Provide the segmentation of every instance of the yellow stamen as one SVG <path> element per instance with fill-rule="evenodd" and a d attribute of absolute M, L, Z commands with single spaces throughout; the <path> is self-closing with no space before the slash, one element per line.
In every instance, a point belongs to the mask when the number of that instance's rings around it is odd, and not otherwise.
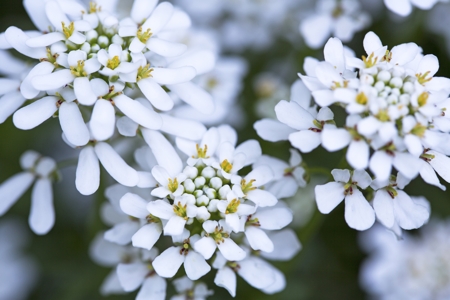
<path fill-rule="evenodd" d="M 77 77 L 86 77 L 87 75 L 87 74 L 84 69 L 85 62 L 83 60 L 79 60 L 76 67 L 72 67 L 71 65 L 70 69 L 72 74 Z"/>
<path fill-rule="evenodd" d="M 139 81 L 146 78 L 152 77 L 151 73 L 154 69 L 150 67 L 150 64 L 147 64 L 147 65 L 143 67 L 139 67 L 137 74 L 137 81 Z"/>
<path fill-rule="evenodd" d="M 144 44 L 146 44 L 149 39 L 152 35 L 151 30 L 150 28 L 143 32 L 142 27 L 139 27 L 139 28 L 136 35 L 139 40 Z"/>
<path fill-rule="evenodd" d="M 362 92 L 360 92 L 356 97 L 356 101 L 358 104 L 365 105 L 368 103 L 368 97 Z"/>
<path fill-rule="evenodd" d="M 221 165 L 220 165 L 223 170 L 228 173 L 232 170 L 233 165 L 226 159 L 223 161 L 222 161 Z"/>
<path fill-rule="evenodd" d="M 71 37 L 74 31 L 74 22 L 71 22 L 69 26 L 66 27 L 64 22 L 60 22 L 62 23 L 62 30 L 64 34 L 67 39 Z"/>
<path fill-rule="evenodd" d="M 108 60 L 107 63 L 106 67 L 112 70 L 116 69 L 119 65 L 120 64 L 120 60 L 118 56 L 114 56 L 113 58 Z"/>

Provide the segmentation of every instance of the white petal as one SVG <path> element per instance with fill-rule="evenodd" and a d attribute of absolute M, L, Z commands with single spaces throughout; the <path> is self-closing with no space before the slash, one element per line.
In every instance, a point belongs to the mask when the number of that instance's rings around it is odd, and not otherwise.
<path fill-rule="evenodd" d="M 166 85 L 182 83 L 187 82 L 193 79 L 196 75 L 196 70 L 192 67 L 187 66 L 174 69 L 168 68 L 153 68 L 152 75 L 153 79 L 160 85 Z"/>
<path fill-rule="evenodd" d="M 384 151 L 376 151 L 372 156 L 370 160 L 369 166 L 371 171 L 375 174 L 375 178 L 380 181 L 383 181 L 388 179 L 391 174 L 392 164 L 392 160 L 393 160 L 392 156 L 391 156 Z"/>
<path fill-rule="evenodd" d="M 47 96 L 32 103 L 18 110 L 13 116 L 13 121 L 15 126 L 20 129 L 27 130 L 31 129 L 39 125 L 52 116 L 57 110 L 56 104 L 58 100 L 58 98 L 51 96 Z"/>
<path fill-rule="evenodd" d="M 117 268 L 117 274 L 119 278 L 120 283 L 125 291 L 133 291 L 137 289 L 141 285 L 149 271 L 146 265 L 142 263 L 132 263 L 128 264 L 120 263 Z"/>
<path fill-rule="evenodd" d="M 228 267 L 224 267 L 220 269 L 219 269 L 215 277 L 214 282 L 217 286 L 225 288 L 230 294 L 233 297 L 235 297 L 236 291 L 236 275 L 234 271 L 232 271 L 232 269 Z"/>
<path fill-rule="evenodd" d="M 365 141 L 363 140 L 353 140 L 350 144 L 346 156 L 347 160 L 352 167 L 359 170 L 367 168 L 369 161 L 369 147 Z"/>
<path fill-rule="evenodd" d="M 340 128 L 341 129 L 330 128 L 326 126 L 322 132 L 321 136 L 322 142 L 323 147 L 327 150 L 331 152 L 333 152 L 341 149 L 345 147 L 350 143 L 351 139 L 352 139 L 350 134 L 346 129 Z"/>
<path fill-rule="evenodd" d="M 285 227 L 292 222 L 293 216 L 292 212 L 288 209 L 284 207 L 275 207 L 277 208 L 266 209 L 257 211 L 253 216 L 253 218 L 257 218 L 260 224 L 260 228 L 267 230 L 277 230 L 281 229 Z"/>
<path fill-rule="evenodd" d="M 46 48 L 44 47 L 33 48 L 26 45 L 26 42 L 29 38 L 23 31 L 16 27 L 12 26 L 5 31 L 5 36 L 9 44 L 16 50 L 22 54 L 29 57 L 36 59 L 47 58 L 47 53 Z"/>
<path fill-rule="evenodd" d="M 284 140 L 288 140 L 289 135 L 296 131 L 288 126 L 282 123 L 275 120 L 269 119 L 263 119 L 254 123 L 254 128 L 259 136 L 266 141 L 275 142 Z"/>
<path fill-rule="evenodd" d="M 173 207 L 172 205 L 162 200 L 155 200 L 157 201 L 152 201 L 148 203 L 147 208 L 148 211 L 153 215 L 162 219 L 168 220 L 169 219 L 173 216 L 174 216 Z"/>
<path fill-rule="evenodd" d="M 319 146 L 321 142 L 321 137 L 320 133 L 317 133 L 310 130 L 301 130 L 303 131 L 296 132 L 289 135 L 289 140 L 294 147 L 298 149 L 302 152 L 306 153 L 310 152 Z"/>
<path fill-rule="evenodd" d="M 26 100 L 22 95 L 20 92 L 12 92 L 4 95 L 0 97 L 0 124 L 2 123 L 18 109 L 21 107 Z"/>
<path fill-rule="evenodd" d="M 275 278 L 274 283 L 265 288 L 262 289 L 263 292 L 270 295 L 280 292 L 285 289 L 286 285 L 286 280 L 284 275 L 282 272 L 275 268 L 272 269 Z"/>
<path fill-rule="evenodd" d="M 250 226 L 246 228 L 245 234 L 248 240 L 250 245 L 253 250 L 260 250 L 264 252 L 272 252 L 274 248 L 274 246 L 271 240 L 269 239 L 264 231 L 258 228 L 251 226 Z"/>
<path fill-rule="evenodd" d="M 180 267 L 183 263 L 185 259 L 184 255 L 180 253 L 181 247 L 170 247 L 163 252 L 154 260 L 152 264 L 155 270 L 159 276 L 167 278 L 172 278 L 177 272 Z"/>
<path fill-rule="evenodd" d="M 342 183 L 334 182 L 330 182 L 324 185 L 317 185 L 315 188 L 315 192 L 316 200 L 318 208 L 321 213 L 326 214 L 330 213 L 339 203 L 341 203 L 344 198 L 344 186 Z"/>
<path fill-rule="evenodd" d="M 404 65 L 412 61 L 421 50 L 415 43 L 404 43 L 406 44 L 401 44 L 396 46 L 392 48 L 391 52 L 392 54 L 392 58 L 390 62 L 393 65 Z"/>
<path fill-rule="evenodd" d="M 184 266 L 187 275 L 189 279 L 194 280 L 196 280 L 208 273 L 211 269 L 209 265 L 205 260 L 203 256 L 198 253 L 194 251 L 190 250 L 185 259 Z"/>
<path fill-rule="evenodd" d="M 225 238 L 221 243 L 217 245 L 221 253 L 227 260 L 232 261 L 239 261 L 243 260 L 246 256 L 246 252 L 240 247 L 231 239 L 229 238 Z M 205 259 L 207 259 L 206 256 Z"/>
<path fill-rule="evenodd" d="M 308 129 L 312 127 L 315 127 L 313 122 L 314 118 L 310 113 L 296 103 L 294 102 L 289 102 L 282 100 L 276 105 L 275 110 L 278 120 L 283 123 L 294 129 L 301 130 Z"/>
<path fill-rule="evenodd" d="M 45 1 L 43 0 L 39 1 L 33 0 L 24 0 L 23 3 L 24 7 L 34 24 L 40 31 L 45 31 L 49 29 L 50 23 L 46 15 L 44 7 L 43 8 Z"/>
<path fill-rule="evenodd" d="M 151 32 L 155 35 L 161 30 L 163 29 L 170 19 L 173 13 L 174 10 L 173 5 L 167 2 L 162 2 L 164 3 L 161 3 L 155 8 L 150 16 L 145 22 L 142 26 L 143 31 L 146 31 L 147 29 L 151 29 Z"/>
<path fill-rule="evenodd" d="M 26 45 L 30 47 L 36 48 L 37 47 L 45 47 L 53 44 L 59 41 L 64 40 L 65 40 L 65 36 L 63 33 L 59 32 L 51 32 L 46 34 L 31 38 L 30 38 L 26 41 Z"/>
<path fill-rule="evenodd" d="M 179 235 L 183 233 L 183 230 L 186 224 L 186 220 L 185 219 L 178 216 L 172 216 L 169 220 L 164 227 L 164 235 L 169 235 L 174 236 Z"/>
<path fill-rule="evenodd" d="M 53 71 L 55 67 L 52 63 L 48 62 L 42 62 L 38 64 L 30 71 L 22 82 L 20 89 L 21 92 L 25 98 L 30 99 L 34 98 L 39 94 L 39 90 L 35 89 L 32 84 L 32 79 L 36 76 L 40 75 L 49 74 Z"/>
<path fill-rule="evenodd" d="M 91 84 L 88 78 L 86 77 L 79 77 L 74 79 L 73 88 L 78 101 L 80 104 L 90 106 L 94 104 L 97 100 L 97 96 L 94 92 L 91 86 Z"/>
<path fill-rule="evenodd" d="M 126 163 L 115 151 L 109 144 L 100 142 L 95 145 L 95 152 L 101 163 L 108 173 L 117 181 L 123 185 L 128 186 L 136 186 L 139 180 L 139 177 L 136 171 L 128 165 Z"/>
<path fill-rule="evenodd" d="M 191 82 L 187 82 L 174 85 L 168 85 L 169 89 L 178 95 L 180 98 L 182 100 L 200 112 L 204 114 L 211 114 L 214 110 L 214 102 L 212 96 L 204 90 L 195 84 Z"/>
<path fill-rule="evenodd" d="M 275 280 L 275 276 L 273 272 L 273 267 L 263 260 L 256 257 L 252 256 L 239 263 L 240 267 L 237 273 L 252 286 L 259 289 L 265 288 L 273 284 Z"/>
<path fill-rule="evenodd" d="M 77 104 L 73 102 L 69 103 L 65 102 L 61 104 L 59 111 L 59 118 L 62 129 L 66 137 L 70 143 L 76 146 L 82 146 L 88 143 L 90 138 L 90 134 L 88 129 L 84 121 Z"/>
<path fill-rule="evenodd" d="M 374 208 L 377 218 L 382 224 L 388 228 L 393 228 L 395 220 L 394 217 L 394 212 L 393 203 L 397 199 L 393 199 L 385 189 L 381 189 L 376 192 L 373 203 Z"/>
<path fill-rule="evenodd" d="M 151 130 L 145 129 L 141 131 L 146 142 L 150 147 L 159 165 L 165 169 L 169 174 L 170 178 L 175 178 L 182 171 L 183 165 L 181 160 L 176 151 L 169 141 L 159 132 Z"/>
<path fill-rule="evenodd" d="M 170 57 L 177 56 L 182 54 L 186 51 L 187 47 L 186 45 L 180 43 L 176 43 L 164 40 L 158 38 L 152 37 L 152 39 L 151 37 L 147 43 L 147 45 L 148 49 L 157 54 L 166 57 Z"/>
<path fill-rule="evenodd" d="M 428 220 L 429 216 L 429 210 L 421 205 L 415 204 L 409 196 L 403 191 L 399 190 L 396 198 L 394 202 L 394 211 L 396 220 L 401 228 L 408 230 L 419 228 Z"/>
<path fill-rule="evenodd" d="M 332 26 L 332 22 L 333 22 L 331 17 L 325 14 L 319 15 L 314 14 L 310 17 L 305 19 L 300 25 L 300 32 L 305 40 L 306 44 L 311 48 L 316 49 L 322 46 L 325 42 L 327 37 L 329 37 Z"/>
<path fill-rule="evenodd" d="M 114 225 L 114 227 L 105 232 L 104 238 L 108 241 L 121 245 L 126 245 L 130 243 L 131 242 L 131 238 L 136 232 L 139 228 L 139 224 L 136 222 L 126 221 L 128 222 L 125 222 Z"/>
<path fill-rule="evenodd" d="M 55 1 L 48 1 L 45 6 L 45 9 L 47 17 L 52 24 L 54 28 L 58 29 L 56 30 L 61 30 L 62 26 L 61 22 L 64 22 L 66 27 L 70 25 L 70 21 L 62 10 L 60 5 Z"/>
<path fill-rule="evenodd" d="M 94 107 L 89 124 L 92 134 L 95 140 L 102 141 L 109 139 L 113 135 L 114 131 L 115 119 L 115 112 L 114 108 L 110 102 L 106 100 L 100 99 L 95 102 Z"/>
<path fill-rule="evenodd" d="M 406 177 L 409 179 L 411 179 L 415 178 L 418 174 L 421 168 L 420 158 L 415 157 L 408 153 L 402 153 L 396 152 L 394 157 L 393 162 L 394 167 Z"/>
<path fill-rule="evenodd" d="M 258 206 L 263 207 L 271 206 L 275 205 L 278 201 L 276 197 L 268 191 L 257 189 L 250 191 L 247 194 L 247 198 L 253 202 Z"/>
<path fill-rule="evenodd" d="M 242 153 L 246 155 L 245 165 L 254 164 L 258 158 L 262 155 L 261 147 L 258 141 L 254 140 L 247 140 L 239 145 L 235 150 L 235 155 Z M 269 181 L 273 178 L 273 173 L 265 168 L 256 171 L 254 170 L 250 173 L 253 175 L 247 175 L 246 178 L 253 179 L 259 179 L 259 181 L 255 183 L 257 187 L 263 185 Z"/>
<path fill-rule="evenodd" d="M 345 199 L 345 218 L 349 227 L 359 230 L 365 230 L 369 228 L 374 224 L 375 220 L 375 213 L 373 209 L 361 192 L 357 189 L 353 189 L 353 193 L 346 196 Z"/>
<path fill-rule="evenodd" d="M 166 291 L 167 285 L 166 281 L 162 278 L 158 276 L 151 276 L 146 278 L 142 284 L 142 286 L 138 293 L 136 297 L 136 300 L 145 300 L 149 299 L 156 300 L 162 300 L 166 299 Z"/>
<path fill-rule="evenodd" d="M 34 175 L 28 172 L 23 172 L 18 174 L 17 174 L 7 180 L 0 185 L 0 199 L 1 197 L 0 206 L 0 216 L 7 212 L 9 209 L 22 195 L 31 185 L 34 180 Z"/>
<path fill-rule="evenodd" d="M 274 250 L 270 253 L 263 252 L 261 255 L 266 258 L 271 260 L 280 261 L 286 261 L 291 259 L 301 250 L 301 245 L 298 239 L 296 234 L 293 230 L 288 228 L 281 231 L 277 231 L 268 233 L 269 238 L 271 239 L 274 245 Z"/>
<path fill-rule="evenodd" d="M 412 9 L 412 6 L 409 0 L 384 0 L 384 2 L 388 9 L 400 15 L 401 16 L 407 16 L 411 13 Z"/>
<path fill-rule="evenodd" d="M 450 158 L 436 151 L 428 151 L 427 153 L 435 156 L 434 157 L 429 163 L 433 168 L 446 182 L 450 182 Z"/>
<path fill-rule="evenodd" d="M 91 146 L 87 146 L 81 150 L 79 156 L 78 163 L 76 171 L 76 178 L 75 182 L 77 190 L 84 195 L 90 195 L 96 192 L 99 186 L 100 180 L 100 169 L 98 160 L 93 147 Z"/>
<path fill-rule="evenodd" d="M 35 76 L 31 81 L 34 88 L 41 91 L 45 91 L 57 89 L 63 87 L 68 84 L 72 82 L 75 78 L 75 77 L 68 68 L 63 70 L 58 71 L 48 74 Z"/>
<path fill-rule="evenodd" d="M 216 59 L 216 55 L 212 51 L 208 50 L 199 50 L 195 51 L 191 51 L 181 56 L 170 63 L 167 67 L 172 68 L 176 68 L 186 66 L 190 66 L 195 68 L 198 75 L 204 74 L 212 71 L 215 66 Z"/>
<path fill-rule="evenodd" d="M 159 114 L 147 108 L 140 103 L 122 94 L 118 96 L 113 99 L 115 104 L 124 114 L 137 123 L 147 128 L 154 129 L 160 129 L 162 125 L 162 119 Z"/>
<path fill-rule="evenodd" d="M 345 68 L 344 49 L 341 41 L 337 38 L 330 38 L 326 44 L 325 43 L 324 51 L 324 55 L 325 61 L 329 62 L 332 66 L 333 66 L 341 73 L 343 73 Z"/>
<path fill-rule="evenodd" d="M 131 12 L 131 17 L 137 24 L 141 23 L 147 18 L 148 18 L 158 2 L 158 0 L 135 0 L 132 7 Z"/>
<path fill-rule="evenodd" d="M 191 140 L 197 140 L 201 139 L 206 132 L 206 127 L 199 122 L 191 120 L 177 118 L 166 114 L 161 114 L 160 116 L 162 119 L 162 124 L 161 131 L 168 133 L 175 136 L 185 138 Z"/>
<path fill-rule="evenodd" d="M 173 101 L 163 88 L 151 78 L 147 78 L 139 81 L 137 83 L 141 91 L 145 96 L 152 104 L 156 108 L 160 110 L 165 111 L 172 109 L 173 105 L 174 105 Z"/>
<path fill-rule="evenodd" d="M 126 214 L 134 217 L 140 219 L 145 219 L 149 214 L 147 207 L 148 202 L 137 195 L 132 193 L 127 193 L 121 197 L 120 200 L 120 207 L 122 211 Z"/>
<path fill-rule="evenodd" d="M 202 238 L 196 242 L 195 242 L 193 246 L 195 250 L 196 251 L 202 255 L 205 259 L 210 259 L 214 253 L 216 249 L 217 246 L 215 242 L 212 238 L 206 237 Z"/>
<path fill-rule="evenodd" d="M 142 227 L 133 235 L 132 239 L 132 243 L 134 247 L 143 248 L 148 250 L 152 249 L 154 245 L 158 240 L 162 232 L 161 224 L 159 223 L 149 223 L 151 224 L 147 224 Z"/>
<path fill-rule="evenodd" d="M 29 218 L 29 224 L 31 229 L 37 234 L 42 235 L 48 233 L 54 224 L 55 218 L 55 214 L 53 204 L 53 194 L 52 189 L 51 182 L 48 178 L 43 178 L 37 180 L 32 190 L 31 203 L 30 213 Z"/>

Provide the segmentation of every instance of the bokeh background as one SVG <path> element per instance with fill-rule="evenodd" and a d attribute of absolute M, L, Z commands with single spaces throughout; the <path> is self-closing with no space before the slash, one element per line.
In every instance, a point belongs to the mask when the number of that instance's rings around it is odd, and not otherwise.
<path fill-rule="evenodd" d="M 363 299 L 367 297 L 359 286 L 359 267 L 365 256 L 358 244 L 358 232 L 349 228 L 344 219 L 344 205 L 340 206 L 327 216 L 319 214 L 312 199 L 311 190 L 300 190 L 296 197 L 288 201 L 300 209 L 295 229 L 304 248 L 292 261 L 274 264 L 286 274 L 287 286 L 283 292 L 272 296 L 268 296 L 252 288 L 240 278 L 238 281 L 237 299 Z M 76 191 L 74 183 L 75 166 L 69 166 L 62 171 L 63 180 L 55 185 L 56 224 L 49 234 L 37 237 L 29 229 L 29 242 L 24 252 L 34 258 L 38 266 L 39 276 L 29 299 L 38 300 L 50 299 L 69 300 L 103 299 L 99 292 L 99 287 L 110 269 L 97 266 L 89 257 L 89 245 L 99 230 L 106 229 L 99 217 L 99 206 L 105 199 L 101 191 L 91 197 L 82 196 Z M 283 84 L 289 87 L 297 78 L 297 72 L 303 72 L 303 60 L 307 55 L 323 59 L 322 50 L 313 50 L 305 46 L 300 35 L 294 36 L 299 42 L 288 41 L 281 37 L 276 39 L 268 49 L 261 51 L 248 50 L 238 54 L 247 60 L 249 69 L 239 101 L 245 112 L 244 125 L 238 128 L 240 140 L 255 138 L 261 141 L 263 152 L 287 160 L 289 153 L 289 143 L 270 143 L 260 140 L 253 128 L 253 123 L 261 118 L 256 111 L 260 98 L 254 88 L 255 79 L 263 72 L 273 72 Z M 369 28 L 356 34 L 351 43 L 346 44 L 359 56 L 363 53 L 362 42 L 365 32 L 371 30 L 377 33 L 383 42 L 391 47 L 404 42 L 414 42 L 423 48 L 423 52 L 435 54 L 439 59 L 441 67 L 437 75 L 450 77 L 449 51 L 445 37 L 429 30 L 428 24 L 437 18 L 448 25 L 450 20 L 439 14 L 440 6 L 434 8 L 435 12 L 415 10 L 408 18 L 401 18 L 387 11 L 381 3 L 376 10 L 371 10 L 373 21 Z M 15 128 L 10 117 L 0 128 L 0 182 L 20 171 L 19 158 L 26 149 L 34 149 L 59 161 L 69 160 L 77 156 L 77 152 L 71 149 L 61 141 L 58 120 L 53 118 L 32 131 L 22 131 Z M 433 217 L 444 218 L 450 215 L 449 193 L 423 183 L 419 178 L 409 185 L 406 191 L 411 195 L 424 195 L 431 203 Z M 34 28 L 24 9 L 20 0 L 3 1 L 0 10 L 0 33 L 13 24 L 25 30 Z M 338 167 L 344 152 L 331 153 L 320 149 L 311 154 L 302 156 L 310 167 Z M 30 206 L 30 191 L 11 208 L 6 217 L 16 217 L 26 224 Z M 224 290 L 216 287 L 213 299 L 229 299 L 229 294 Z M 135 293 L 125 295 L 104 297 L 104 299 L 134 299 Z M 213 275 L 209 274 L 204 281 L 212 284 Z M 105 175 L 101 189 L 106 188 L 108 180 Z M 343 116 L 337 114 L 337 122 L 343 122 Z"/>

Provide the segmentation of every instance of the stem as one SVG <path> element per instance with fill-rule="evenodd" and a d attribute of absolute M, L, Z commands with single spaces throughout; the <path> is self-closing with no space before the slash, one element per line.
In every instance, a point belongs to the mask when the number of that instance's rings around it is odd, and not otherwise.
<path fill-rule="evenodd" d="M 77 165 L 78 159 L 79 158 L 73 158 L 65 160 L 64 160 L 57 163 L 57 167 L 58 169 L 62 169 L 68 167 Z"/>

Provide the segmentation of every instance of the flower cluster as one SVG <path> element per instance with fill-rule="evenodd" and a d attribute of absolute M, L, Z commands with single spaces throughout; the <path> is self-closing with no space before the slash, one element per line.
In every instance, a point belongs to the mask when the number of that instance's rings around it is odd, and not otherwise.
<path fill-rule="evenodd" d="M 120 210 L 133 218 L 116 225 L 105 234 L 105 239 L 124 245 L 131 241 L 133 246 L 156 252 L 155 244 L 162 239 L 161 235 L 171 237 L 173 245 L 147 261 L 157 275 L 163 278 L 174 278 L 183 263 L 186 275 L 191 280 L 197 280 L 211 271 L 211 264 L 207 261 L 214 257 L 212 266 L 220 271 L 216 275 L 215 284 L 226 288 L 234 297 L 236 286 L 236 272 L 253 286 L 269 293 L 274 293 L 284 288 L 285 283 L 284 276 L 276 269 L 257 256 L 261 255 L 273 259 L 283 260 L 290 259 L 300 248 L 300 244 L 291 231 L 271 232 L 283 228 L 292 221 L 292 213 L 288 208 L 278 203 L 278 198 L 262 188 L 275 180 L 272 166 L 266 165 L 261 159 L 261 149 L 257 141 L 250 140 L 236 146 L 236 134 L 228 125 L 209 129 L 199 143 L 180 138 L 176 140 L 177 147 L 188 156 L 186 164 L 182 164 L 181 160 L 174 148 L 162 135 L 158 136 L 160 142 L 149 144 L 156 163 L 151 169 L 151 174 L 157 183 L 149 195 L 142 197 L 134 192 L 127 192 L 119 199 Z M 129 268 L 138 268 L 137 265 L 118 266 L 117 273 L 123 288 L 127 291 L 134 290 L 137 286 L 127 287 Z M 257 162 L 252 171 L 245 176 L 237 175 L 241 169 Z M 253 271 L 260 266 L 264 268 L 258 272 Z M 300 165 L 298 157 L 295 164 Z M 126 272 L 121 269 L 128 268 Z"/>
<path fill-rule="evenodd" d="M 430 209 L 414 202 L 402 189 L 419 174 L 428 183 L 446 189 L 440 183 L 435 171 L 448 182 L 447 170 L 450 160 L 446 155 L 450 152 L 448 119 L 446 113 L 450 88 L 450 79 L 434 76 L 440 66 L 435 55 L 423 55 L 419 47 L 413 43 L 402 44 L 389 50 L 372 31 L 364 38 L 364 47 L 367 54 L 360 59 L 353 56 L 337 38 L 331 38 L 324 47 L 325 61 L 320 62 L 311 58 L 306 59 L 304 67 L 307 75 L 300 75 L 305 86 L 310 90 L 316 104 L 322 107 L 319 111 L 306 100 L 293 99 L 289 102 L 283 100 L 275 108 L 279 122 L 264 119 L 254 126 L 263 138 L 274 141 L 288 139 L 293 146 L 304 152 L 309 152 L 321 145 L 330 153 L 347 147 L 346 157 L 348 164 L 354 171 L 336 169 L 332 172 L 336 182 L 316 187 L 316 198 L 320 212 L 328 213 L 345 198 L 346 202 L 346 220 L 351 227 L 361 230 L 371 227 L 376 217 L 386 226 L 393 229 L 399 226 L 404 229 L 418 228 L 428 220 Z M 348 115 L 344 127 L 339 128 L 334 121 L 334 114 L 330 107 L 336 104 L 343 107 Z M 364 191 L 369 200 L 373 200 L 373 209 L 358 188 Z M 392 168 L 398 170 L 398 176 L 393 175 Z M 366 168 L 372 172 L 374 179 L 367 173 Z"/>

